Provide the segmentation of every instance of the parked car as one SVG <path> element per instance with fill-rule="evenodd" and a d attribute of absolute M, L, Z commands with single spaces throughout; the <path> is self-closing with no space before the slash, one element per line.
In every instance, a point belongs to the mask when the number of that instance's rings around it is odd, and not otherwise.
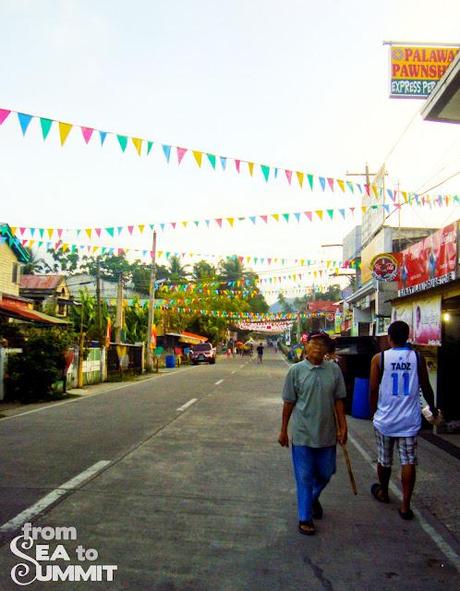
<path fill-rule="evenodd" d="M 358 336 L 356 337 L 337 337 L 334 339 L 337 360 L 342 370 L 344 376 L 347 392 L 347 396 L 345 401 L 346 411 L 349 415 L 351 412 L 355 378 L 369 378 L 371 361 L 373 356 L 381 350 L 375 337 L 367 336 Z"/>
<path fill-rule="evenodd" d="M 216 364 L 216 350 L 211 343 L 201 343 L 203 344 L 194 345 L 191 352 L 191 361 L 194 366 L 201 362 L 206 362 L 212 364 Z"/>

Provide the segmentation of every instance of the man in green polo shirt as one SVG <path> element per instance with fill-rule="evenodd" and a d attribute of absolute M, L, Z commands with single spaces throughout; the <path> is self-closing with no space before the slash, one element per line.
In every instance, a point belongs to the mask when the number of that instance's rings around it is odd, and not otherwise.
<path fill-rule="evenodd" d="M 347 437 L 347 425 L 343 400 L 346 395 L 344 380 L 339 366 L 331 361 L 325 361 L 324 357 L 331 348 L 331 338 L 325 333 L 317 331 L 309 334 L 305 346 L 306 359 L 290 367 L 286 377 L 283 392 L 283 403 L 282 425 L 278 440 L 281 446 L 289 448 L 288 425 L 292 414 L 292 456 L 297 489 L 299 532 L 304 535 L 313 535 L 315 531 L 313 519 L 321 519 L 323 512 L 319 499 L 321 493 L 335 472 L 336 466 L 336 443 L 345 444 Z"/>

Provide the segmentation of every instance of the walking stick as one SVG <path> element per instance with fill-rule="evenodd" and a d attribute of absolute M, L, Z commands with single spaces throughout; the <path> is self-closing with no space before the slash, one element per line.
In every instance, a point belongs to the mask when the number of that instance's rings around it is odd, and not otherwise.
<path fill-rule="evenodd" d="M 341 449 L 342 448 L 346 466 L 351 485 L 352 490 L 355 496 L 358 494 L 357 487 L 352 468 L 350 459 L 346 445 L 346 443 L 341 444 Z M 337 415 L 334 408 L 334 413 L 336 425 L 337 429 L 339 426 Z"/>

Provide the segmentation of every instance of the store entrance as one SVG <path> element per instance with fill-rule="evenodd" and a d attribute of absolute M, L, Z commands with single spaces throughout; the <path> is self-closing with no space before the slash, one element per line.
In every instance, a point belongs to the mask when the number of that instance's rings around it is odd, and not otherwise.
<path fill-rule="evenodd" d="M 443 300 L 442 312 L 443 326 L 442 345 L 439 349 L 438 366 L 438 395 L 437 406 L 443 409 L 444 414 L 446 421 L 448 430 L 456 431 L 460 432 L 460 391 L 458 386 L 460 375 L 460 366 L 459 362 L 460 358 L 460 297 Z"/>

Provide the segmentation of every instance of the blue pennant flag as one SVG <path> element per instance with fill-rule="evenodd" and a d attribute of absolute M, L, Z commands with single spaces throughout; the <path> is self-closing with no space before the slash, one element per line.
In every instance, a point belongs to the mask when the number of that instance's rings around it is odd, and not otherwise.
<path fill-rule="evenodd" d="M 162 144 L 163 153 L 164 153 L 166 160 L 169 164 L 171 150 L 171 146 L 169 145 L 164 145 Z"/>
<path fill-rule="evenodd" d="M 220 156 L 220 160 L 221 164 L 223 170 L 226 170 L 227 160 L 227 158 L 222 156 Z"/>
<path fill-rule="evenodd" d="M 319 179 L 322 190 L 323 192 L 325 189 L 325 187 L 326 181 L 324 177 L 319 177 Z"/>
<path fill-rule="evenodd" d="M 32 115 L 17 112 L 19 122 L 22 130 L 23 136 L 25 136 L 28 127 L 32 119 Z"/>
<path fill-rule="evenodd" d="M 99 131 L 101 146 L 103 146 L 107 135 L 107 132 L 105 131 Z"/>

